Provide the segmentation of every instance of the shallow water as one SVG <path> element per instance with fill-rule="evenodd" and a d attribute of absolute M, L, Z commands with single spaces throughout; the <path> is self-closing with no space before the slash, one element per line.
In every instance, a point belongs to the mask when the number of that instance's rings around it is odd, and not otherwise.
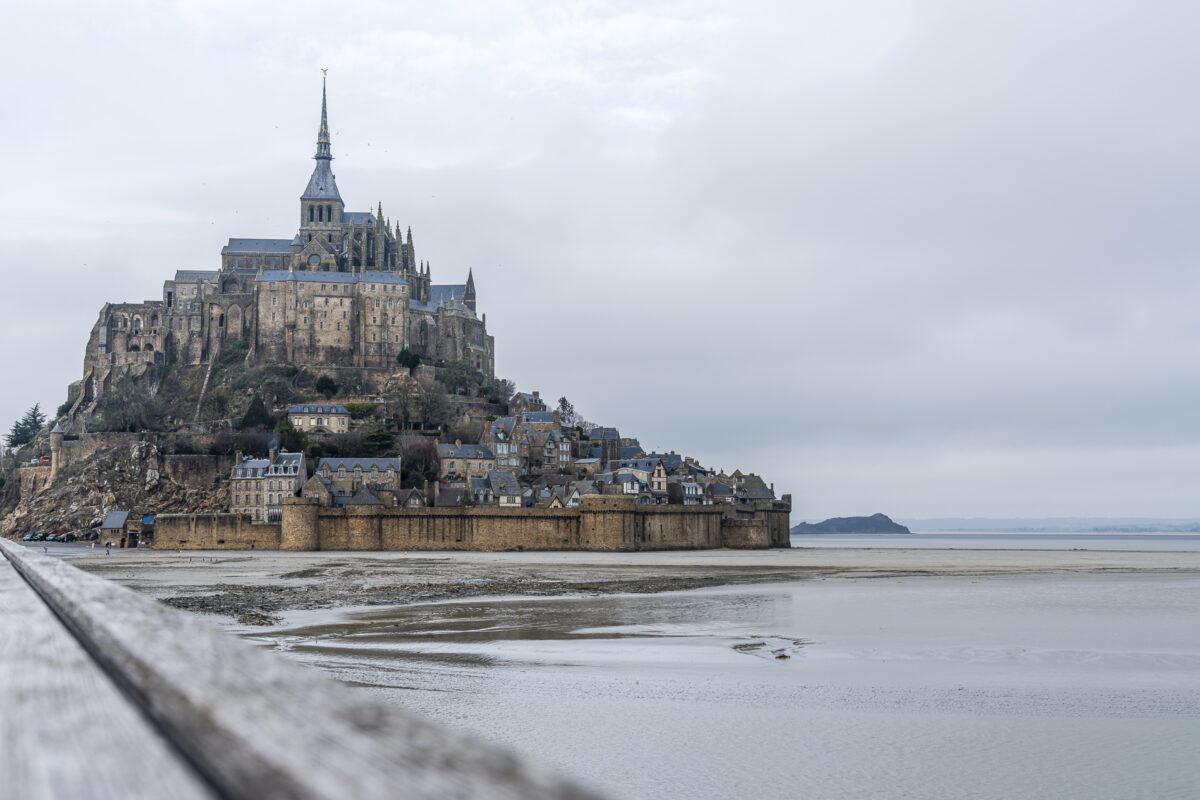
<path fill-rule="evenodd" d="M 1119 533 L 1033 533 L 1011 532 L 940 532 L 934 533 L 891 534 L 817 534 L 791 535 L 791 547 L 954 549 L 1153 551 L 1160 552 L 1171 551 L 1200 552 L 1200 535 L 1191 533 Z"/>
<path fill-rule="evenodd" d="M 664 594 L 455 602 L 350 612 L 293 612 L 284 626 L 247 635 L 406 707 L 483 736 L 622 798 L 726 798 L 732 795 L 821 798 L 1200 797 L 1200 581 L 1182 577 L 1126 574 L 980 578 L 840 579 Z"/>

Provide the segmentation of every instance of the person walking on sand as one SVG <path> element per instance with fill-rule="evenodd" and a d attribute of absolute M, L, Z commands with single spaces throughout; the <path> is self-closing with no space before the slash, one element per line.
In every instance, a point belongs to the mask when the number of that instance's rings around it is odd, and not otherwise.
<path fill-rule="evenodd" d="M 106 555 L 110 555 L 111 553 L 111 542 L 106 542 Z"/>

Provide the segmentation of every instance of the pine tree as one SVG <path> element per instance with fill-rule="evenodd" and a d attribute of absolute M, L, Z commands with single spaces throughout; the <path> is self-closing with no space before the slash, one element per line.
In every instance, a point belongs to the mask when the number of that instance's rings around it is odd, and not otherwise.
<path fill-rule="evenodd" d="M 15 422 L 5 438 L 6 443 L 9 447 L 18 448 L 34 439 L 46 421 L 46 416 L 40 409 L 40 404 L 36 404 L 24 414 L 21 419 Z"/>

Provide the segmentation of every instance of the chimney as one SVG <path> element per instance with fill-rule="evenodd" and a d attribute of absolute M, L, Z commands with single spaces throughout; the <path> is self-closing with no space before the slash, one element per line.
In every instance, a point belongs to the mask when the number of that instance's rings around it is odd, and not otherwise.
<path fill-rule="evenodd" d="M 536 390 L 532 392 L 533 397 L 540 400 L 540 395 L 539 391 Z"/>

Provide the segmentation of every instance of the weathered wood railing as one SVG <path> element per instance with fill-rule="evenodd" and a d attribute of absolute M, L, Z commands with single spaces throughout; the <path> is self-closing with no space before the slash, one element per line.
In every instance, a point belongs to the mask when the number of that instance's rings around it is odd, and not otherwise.
<path fill-rule="evenodd" d="M 0 686 L 0 797 L 27 798 L 487 798 L 588 798 L 593 796 L 520 759 L 392 707 L 380 705 L 369 696 L 239 640 L 197 618 L 6 540 L 0 542 Z"/>

